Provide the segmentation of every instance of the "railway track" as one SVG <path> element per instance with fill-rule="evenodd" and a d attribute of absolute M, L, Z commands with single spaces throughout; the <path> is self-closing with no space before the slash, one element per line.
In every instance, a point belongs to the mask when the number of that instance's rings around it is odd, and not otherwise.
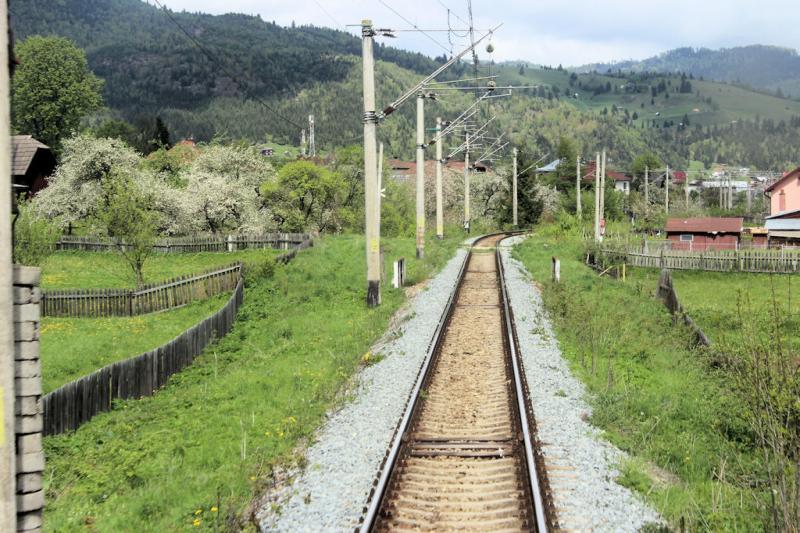
<path fill-rule="evenodd" d="M 547 531 L 556 525 L 545 472 L 535 441 L 535 425 L 529 404 L 524 375 L 517 356 L 517 342 L 497 244 L 509 234 L 496 234 L 479 239 L 466 258 L 456 287 L 433 339 L 429 353 L 404 415 L 374 485 L 359 531 Z"/>

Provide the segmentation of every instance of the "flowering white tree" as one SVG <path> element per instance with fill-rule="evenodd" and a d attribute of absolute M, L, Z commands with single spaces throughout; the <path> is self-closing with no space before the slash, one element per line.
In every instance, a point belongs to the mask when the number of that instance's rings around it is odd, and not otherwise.
<path fill-rule="evenodd" d="M 183 216 L 182 229 L 186 232 L 213 232 L 235 231 L 241 233 L 260 232 L 272 227 L 268 210 L 263 204 L 259 189 L 263 183 L 275 180 L 275 174 L 272 166 L 266 158 L 250 147 L 213 145 L 203 148 L 202 154 L 195 159 L 182 177 L 186 185 L 180 196 L 181 212 Z"/>
<path fill-rule="evenodd" d="M 35 196 L 35 207 L 44 216 L 58 221 L 62 228 L 67 228 L 80 221 L 89 219 L 95 212 L 101 198 L 103 189 L 102 184 L 114 171 L 132 175 L 138 165 L 141 157 L 123 142 L 115 139 L 98 139 L 88 135 L 79 135 L 64 141 L 62 162 L 48 181 L 48 186 Z"/>

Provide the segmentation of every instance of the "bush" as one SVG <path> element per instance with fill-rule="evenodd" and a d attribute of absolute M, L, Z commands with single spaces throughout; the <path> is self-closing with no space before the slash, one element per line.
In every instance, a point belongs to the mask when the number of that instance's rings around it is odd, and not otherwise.
<path fill-rule="evenodd" d="M 13 259 L 15 263 L 32 266 L 39 266 L 44 263 L 47 257 L 55 251 L 56 244 L 61 234 L 58 225 L 38 214 L 29 201 L 20 196 L 18 202 L 19 214 L 14 225 L 14 240 Z"/>

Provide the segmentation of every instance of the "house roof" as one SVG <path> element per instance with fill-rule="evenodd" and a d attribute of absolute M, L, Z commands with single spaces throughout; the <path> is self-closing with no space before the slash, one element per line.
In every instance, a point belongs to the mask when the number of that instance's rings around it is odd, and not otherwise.
<path fill-rule="evenodd" d="M 669 218 L 665 227 L 667 232 L 686 233 L 741 233 L 743 228 L 743 218 L 739 217 L 700 217 L 696 218 Z"/>
<path fill-rule="evenodd" d="M 548 173 L 549 172 L 555 172 L 557 169 L 561 161 L 560 159 L 557 159 L 544 166 L 537 168 L 536 172 Z"/>
<path fill-rule="evenodd" d="M 14 135 L 12 138 L 12 175 L 17 176 L 25 176 L 38 150 L 42 149 L 50 151 L 49 147 L 33 138 L 31 135 Z"/>
<path fill-rule="evenodd" d="M 670 179 L 671 183 L 676 184 L 684 183 L 686 179 L 686 173 L 683 171 L 670 171 Z"/>
<path fill-rule="evenodd" d="M 388 162 L 390 169 L 396 174 L 402 174 L 408 176 L 415 176 L 417 165 L 415 161 L 405 161 L 391 158 Z M 464 161 L 448 161 L 444 166 L 444 172 L 463 173 L 464 169 Z M 436 171 L 435 169 L 436 161 L 428 159 L 425 162 L 425 176 L 434 176 Z M 492 169 L 488 167 L 484 163 L 476 162 L 474 168 L 481 168 L 490 173 Z"/>
<path fill-rule="evenodd" d="M 765 217 L 768 220 L 772 219 L 791 218 L 798 218 L 800 215 L 800 209 L 796 209 L 794 210 L 790 210 L 781 212 L 777 214 Z"/>
<path fill-rule="evenodd" d="M 778 186 L 783 184 L 790 180 L 793 176 L 794 177 L 800 178 L 800 167 L 786 173 L 779 179 L 766 188 L 764 192 L 770 192 Z"/>
<path fill-rule="evenodd" d="M 586 164 L 581 166 L 582 181 L 593 181 L 595 178 L 596 162 L 589 162 Z M 632 178 L 624 173 L 606 169 L 606 176 L 615 181 L 632 181 Z"/>

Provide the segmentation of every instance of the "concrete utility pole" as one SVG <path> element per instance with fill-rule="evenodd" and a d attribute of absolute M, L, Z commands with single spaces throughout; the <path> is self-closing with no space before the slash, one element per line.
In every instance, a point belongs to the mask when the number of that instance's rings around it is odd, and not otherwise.
<path fill-rule="evenodd" d="M 378 165 L 377 176 L 378 183 L 377 190 L 377 199 L 378 213 L 380 218 L 381 208 L 381 201 L 383 190 L 382 180 L 383 176 L 384 147 L 383 142 L 379 142 L 379 148 L 377 164 Z"/>
<path fill-rule="evenodd" d="M 645 209 L 648 210 L 649 208 L 649 168 L 646 166 L 644 176 L 644 185 L 645 205 Z"/>
<path fill-rule="evenodd" d="M 374 307 L 381 303 L 380 274 L 380 213 L 377 199 L 379 194 L 376 157 L 377 145 L 377 116 L 375 110 L 375 90 L 373 44 L 375 33 L 370 20 L 362 20 L 363 97 L 365 188 L 365 224 L 367 275 L 367 306 Z"/>
<path fill-rule="evenodd" d="M 518 226 L 518 186 L 517 184 L 518 176 L 517 172 L 518 168 L 518 150 L 515 146 L 513 149 L 513 167 L 512 171 L 513 175 L 512 182 L 512 219 L 514 228 Z"/>
<path fill-rule="evenodd" d="M 576 214 L 580 217 L 582 213 L 581 196 L 581 183 L 580 156 L 577 156 L 576 161 Z"/>
<path fill-rule="evenodd" d="M 308 118 L 309 126 L 309 154 L 312 158 L 316 156 L 315 143 L 315 126 L 314 115 L 310 114 Z"/>
<path fill-rule="evenodd" d="M 416 136 L 416 256 L 418 260 L 424 257 L 425 223 L 425 202 L 424 185 L 425 159 L 424 152 L 425 148 L 424 131 L 424 95 L 421 91 L 417 96 L 417 113 Z"/>
<path fill-rule="evenodd" d="M 689 177 L 688 173 L 686 173 L 684 182 L 685 184 L 684 190 L 685 192 L 685 206 L 688 212 L 689 206 L 690 195 L 689 186 Z"/>
<path fill-rule="evenodd" d="M 435 186 L 436 192 L 436 234 L 438 239 L 443 239 L 444 234 L 443 215 L 443 148 L 441 135 L 442 125 L 441 117 L 436 117 L 436 145 L 435 149 L 436 157 L 436 182 Z"/>
<path fill-rule="evenodd" d="M 15 372 L 13 302 L 12 235 L 11 220 L 11 195 L 12 187 L 11 176 L 10 117 L 8 23 L 8 10 L 7 1 L 1 1 L 0 6 L 0 411 L 2 418 L 0 429 L 0 531 L 12 532 L 17 530 L 15 436 Z"/>
<path fill-rule="evenodd" d="M 722 209 L 724 208 L 723 187 L 723 181 L 721 177 L 719 177 L 718 180 L 719 202 L 719 208 Z"/>
<path fill-rule="evenodd" d="M 734 188 L 733 185 L 733 181 L 729 176 L 728 181 L 728 208 L 729 210 L 733 209 L 733 192 Z"/>
<path fill-rule="evenodd" d="M 605 212 L 604 208 L 605 204 L 606 170 L 606 152 L 603 148 L 601 158 L 601 165 L 600 188 L 600 211 L 601 221 L 604 220 L 604 214 Z"/>
<path fill-rule="evenodd" d="M 301 156 L 305 157 L 306 155 L 306 142 L 307 144 L 306 135 L 306 130 L 302 128 L 301 133 Z"/>
<path fill-rule="evenodd" d="M 466 135 L 465 162 L 464 175 L 464 229 L 468 234 L 470 230 L 470 171 L 469 167 L 470 141 L 470 135 L 468 132 Z"/>
<path fill-rule="evenodd" d="M 596 152 L 595 180 L 594 217 L 594 235 L 595 241 L 600 241 L 600 167 L 601 159 L 600 152 Z"/>
<path fill-rule="evenodd" d="M 670 181 L 669 166 L 666 167 L 665 182 L 665 210 L 668 215 L 669 213 L 669 189 Z"/>

